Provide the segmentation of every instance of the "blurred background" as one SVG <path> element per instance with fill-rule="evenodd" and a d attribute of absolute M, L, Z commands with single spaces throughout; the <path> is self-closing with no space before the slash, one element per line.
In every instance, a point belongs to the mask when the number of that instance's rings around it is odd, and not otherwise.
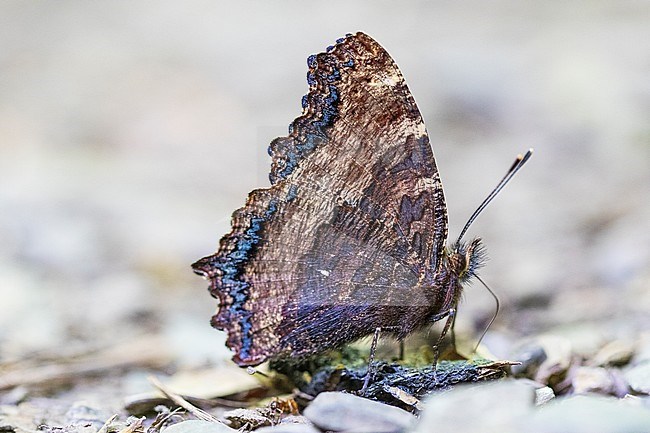
<path fill-rule="evenodd" d="M 118 1 L 0 2 L 0 363 L 75 347 L 106 347 L 143 337 L 156 336 L 178 366 L 228 362 L 223 335 L 207 324 L 217 304 L 206 292 L 207 283 L 192 273 L 189 264 L 215 250 L 220 237 L 229 231 L 231 211 L 242 205 L 249 190 L 269 184 L 267 145 L 301 112 L 300 99 L 306 91 L 306 59 L 348 32 L 364 31 L 381 43 L 399 64 L 426 122 L 446 191 L 451 237 L 456 237 L 467 218 L 508 168 L 516 154 L 534 146 L 534 158 L 471 228 L 469 235 L 483 237 L 491 259 L 481 275 L 501 297 L 502 311 L 485 341 L 497 355 L 508 356 L 508 340 L 544 332 L 576 335 L 586 351 L 612 338 L 635 338 L 650 329 L 650 4 L 642 1 L 541 2 L 506 0 L 486 3 L 479 1 L 216 2 L 200 1 Z M 493 301 L 479 285 L 467 288 L 458 326 L 462 330 L 478 332 L 494 311 Z"/>

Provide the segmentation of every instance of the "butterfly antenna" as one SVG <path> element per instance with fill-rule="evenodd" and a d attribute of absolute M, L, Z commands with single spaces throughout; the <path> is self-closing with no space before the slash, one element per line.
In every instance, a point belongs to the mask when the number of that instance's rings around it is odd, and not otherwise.
<path fill-rule="evenodd" d="M 519 170 L 529 159 L 533 153 L 533 149 L 529 149 L 524 155 L 518 155 L 514 162 L 505 175 L 491 192 L 474 212 L 468 220 L 460 234 L 456 243 L 460 243 L 467 230 L 479 215 L 498 194 Z"/>
<path fill-rule="evenodd" d="M 498 315 L 500 307 L 500 303 L 498 298 L 494 292 L 490 288 L 478 275 L 474 276 L 480 281 L 492 296 L 495 301 L 496 306 L 495 311 L 491 319 L 481 335 L 474 348 L 473 352 L 477 351 L 479 346 L 486 334 Z"/>

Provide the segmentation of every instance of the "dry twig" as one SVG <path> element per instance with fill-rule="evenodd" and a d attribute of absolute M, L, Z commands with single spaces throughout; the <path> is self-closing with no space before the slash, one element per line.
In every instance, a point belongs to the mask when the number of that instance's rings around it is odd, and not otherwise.
<path fill-rule="evenodd" d="M 223 422 L 217 418 L 201 409 L 193 405 L 180 395 L 170 390 L 164 385 L 154 376 L 149 377 L 150 382 L 172 401 L 192 414 L 201 420 L 219 423 L 223 424 Z"/>

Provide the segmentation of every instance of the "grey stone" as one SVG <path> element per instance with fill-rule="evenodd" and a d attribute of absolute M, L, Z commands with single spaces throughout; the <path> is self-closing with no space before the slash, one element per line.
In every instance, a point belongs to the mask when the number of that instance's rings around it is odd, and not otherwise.
<path fill-rule="evenodd" d="M 460 386 L 446 393 L 431 396 L 425 403 L 426 407 L 422 414 L 420 422 L 414 432 L 419 433 L 450 432 L 459 433 L 471 432 L 496 433 L 503 433 L 527 431 L 524 427 L 526 419 L 534 412 L 535 388 L 528 383 L 512 380 L 503 381 L 474 385 Z"/>
<path fill-rule="evenodd" d="M 572 346 L 569 340 L 565 338 L 552 335 L 539 335 L 521 345 L 513 354 L 513 360 L 522 362 L 521 366 L 513 366 L 512 370 L 514 375 L 527 377 L 543 384 L 547 384 L 557 382 L 567 371 L 571 365 L 572 355 Z"/>
<path fill-rule="evenodd" d="M 208 421 L 196 420 L 190 420 L 174 424 L 164 429 L 163 429 L 161 433 L 237 433 L 237 430 L 231 428 L 223 424 Z"/>
<path fill-rule="evenodd" d="M 542 346 L 533 342 L 531 342 L 516 349 L 510 357 L 521 364 L 512 366 L 511 370 L 513 375 L 520 377 L 532 378 L 536 376 L 537 372 L 542 364 L 547 358 L 547 356 Z"/>
<path fill-rule="evenodd" d="M 610 342 L 600 349 L 592 359 L 591 364 L 597 366 L 619 366 L 627 364 L 633 356 L 635 351 L 635 343 L 631 340 L 618 339 Z"/>
<path fill-rule="evenodd" d="M 562 399 L 558 399 L 546 405 L 535 414 L 530 420 L 530 427 L 526 431 L 550 433 L 563 433 L 567 432 L 578 433 L 633 433 L 650 431 L 650 409 L 631 402 L 614 398 L 594 395 L 582 395 Z"/>
<path fill-rule="evenodd" d="M 415 416 L 401 409 L 371 400 L 349 394 L 336 392 L 326 392 L 318 395 L 310 405 L 305 409 L 304 414 L 314 425 L 323 430 L 338 432 L 355 433 L 391 433 L 403 432 L 414 426 L 416 422 Z"/>
<path fill-rule="evenodd" d="M 628 383 L 631 389 L 639 393 L 646 394 L 650 394 L 650 362 L 645 362 L 634 367 L 630 369 L 625 372 L 624 376 Z"/>
<path fill-rule="evenodd" d="M 319 433 L 322 431 L 317 429 L 312 425 L 304 423 L 282 423 L 275 426 L 269 427 L 265 427 L 255 430 L 255 433 Z"/>
<path fill-rule="evenodd" d="M 457 388 L 445 394 L 432 396 L 426 403 L 426 407 L 415 433 L 434 433 L 450 431 L 457 433 L 473 432 L 504 433 L 526 432 L 531 433 L 626 433 L 650 431 L 650 409 L 635 399 L 626 400 L 594 395 L 583 395 L 564 398 L 556 398 L 540 407 L 536 407 L 532 405 L 535 387 L 529 383 L 508 380 L 499 382 Z"/>
<path fill-rule="evenodd" d="M 572 369 L 571 374 L 572 375 L 571 382 L 574 394 L 582 394 L 596 392 L 606 394 L 616 394 L 616 384 L 614 378 L 610 372 L 604 368 L 600 367 L 591 367 L 581 366 Z"/>
<path fill-rule="evenodd" d="M 547 386 L 542 386 L 542 387 L 535 389 L 535 405 L 540 406 L 547 403 L 555 398 L 555 395 L 553 389 Z"/>
<path fill-rule="evenodd" d="M 272 413 L 264 408 L 249 409 L 243 408 L 228 411 L 222 415 L 229 423 L 229 425 L 235 428 L 240 428 L 245 427 L 249 429 L 252 428 L 257 428 L 266 426 L 270 426 L 273 424 L 274 420 Z"/>
<path fill-rule="evenodd" d="M 635 352 L 634 356 L 632 360 L 632 364 L 638 365 L 650 362 L 650 330 L 641 335 L 636 343 Z"/>
<path fill-rule="evenodd" d="M 319 433 L 321 430 L 316 429 L 306 417 L 302 415 L 287 415 L 280 420 L 279 424 L 266 427 L 262 427 L 254 431 L 257 433 L 271 432 L 276 433 Z"/>

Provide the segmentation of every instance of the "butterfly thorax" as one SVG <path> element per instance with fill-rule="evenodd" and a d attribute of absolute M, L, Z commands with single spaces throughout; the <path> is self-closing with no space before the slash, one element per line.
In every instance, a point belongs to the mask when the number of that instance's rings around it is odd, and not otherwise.
<path fill-rule="evenodd" d="M 436 280 L 434 289 L 439 293 L 437 301 L 433 307 L 435 311 L 434 318 L 443 316 L 448 313 L 450 309 L 456 309 L 462 294 L 463 284 L 470 280 L 475 275 L 479 268 L 483 266 L 485 261 L 485 251 L 480 239 L 477 238 L 468 243 L 462 242 L 456 243 L 446 249 L 443 255 L 441 264 L 436 274 Z"/>

